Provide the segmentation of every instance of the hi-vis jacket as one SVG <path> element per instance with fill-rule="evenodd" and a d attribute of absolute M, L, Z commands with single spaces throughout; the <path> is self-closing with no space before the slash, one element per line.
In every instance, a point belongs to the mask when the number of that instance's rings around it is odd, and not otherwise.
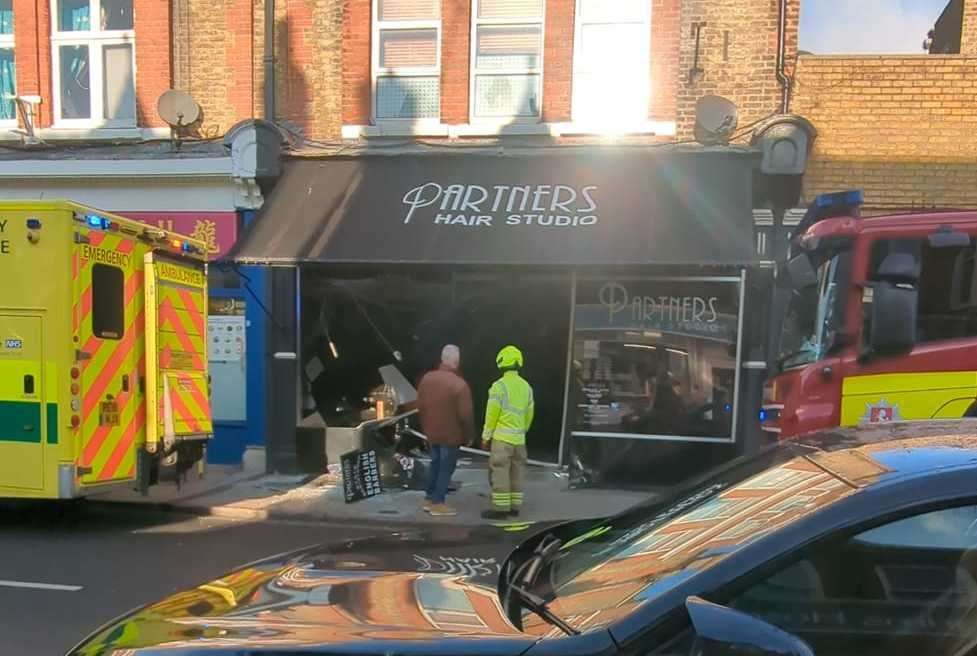
<path fill-rule="evenodd" d="M 525 437 L 532 424 L 534 413 L 534 400 L 532 388 L 516 371 L 508 371 L 491 386 L 490 390 L 482 439 L 487 441 L 494 439 L 517 446 L 525 445 Z"/>

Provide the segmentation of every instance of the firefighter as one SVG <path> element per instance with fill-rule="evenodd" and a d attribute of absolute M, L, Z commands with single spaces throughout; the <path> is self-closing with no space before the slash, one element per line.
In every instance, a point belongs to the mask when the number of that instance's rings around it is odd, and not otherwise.
<path fill-rule="evenodd" d="M 519 372 L 523 365 L 523 356 L 519 349 L 511 345 L 503 348 L 497 356 L 496 363 L 502 375 L 490 388 L 482 439 L 482 447 L 490 452 L 491 509 L 482 512 L 482 517 L 489 519 L 499 519 L 518 515 L 523 502 L 522 484 L 525 465 L 527 460 L 526 434 L 531 426 L 534 414 L 534 401 L 532 388 Z"/>

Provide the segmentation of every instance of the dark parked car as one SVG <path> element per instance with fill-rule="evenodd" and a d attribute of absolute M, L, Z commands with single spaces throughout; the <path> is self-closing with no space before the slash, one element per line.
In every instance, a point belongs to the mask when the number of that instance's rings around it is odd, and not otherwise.
<path fill-rule="evenodd" d="M 732 462 L 661 503 L 640 505 L 620 515 L 590 522 L 469 529 L 445 527 L 304 550 L 247 566 L 220 579 L 140 609 L 101 630 L 71 653 L 75 655 L 114 654 L 477 654 L 490 656 L 770 654 L 963 656 L 977 651 L 977 422 L 920 423 L 836 431 L 770 448 Z"/>

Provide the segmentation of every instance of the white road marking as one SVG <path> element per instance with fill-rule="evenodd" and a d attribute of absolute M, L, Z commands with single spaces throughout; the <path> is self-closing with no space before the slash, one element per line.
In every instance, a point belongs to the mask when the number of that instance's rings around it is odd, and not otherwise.
<path fill-rule="evenodd" d="M 21 588 L 47 590 L 57 591 L 74 592 L 82 590 L 83 586 L 31 582 L 4 580 L 0 580 L 0 587 Z"/>

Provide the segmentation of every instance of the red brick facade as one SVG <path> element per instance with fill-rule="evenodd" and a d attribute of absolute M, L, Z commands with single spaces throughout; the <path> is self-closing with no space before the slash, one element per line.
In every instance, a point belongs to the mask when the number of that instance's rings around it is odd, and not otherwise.
<path fill-rule="evenodd" d="M 342 94 L 343 124 L 369 124 L 371 113 L 370 109 L 372 93 L 371 53 L 372 13 L 371 0 L 346 0 L 343 24 Z"/>

